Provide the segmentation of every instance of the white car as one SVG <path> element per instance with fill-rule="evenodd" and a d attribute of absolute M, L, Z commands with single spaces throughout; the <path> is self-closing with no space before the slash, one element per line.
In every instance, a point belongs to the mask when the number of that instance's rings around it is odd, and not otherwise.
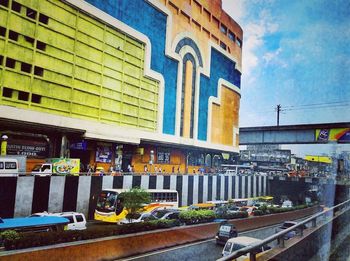
<path fill-rule="evenodd" d="M 156 220 L 159 219 L 151 213 L 149 212 L 144 212 L 146 213 L 138 214 L 138 217 L 135 219 L 130 219 L 132 220 L 126 219 L 124 219 L 118 222 L 121 224 L 136 223 L 147 221 Z"/>
<path fill-rule="evenodd" d="M 86 229 L 86 222 L 87 224 L 85 217 L 83 213 L 71 212 L 51 213 L 44 211 L 46 212 L 35 213 L 30 216 L 31 217 L 53 216 L 63 217 L 69 220 L 69 222 L 67 226 L 67 230 L 82 230 Z"/>
<path fill-rule="evenodd" d="M 236 251 L 245 247 L 258 243 L 262 242 L 262 240 L 256 238 L 244 236 L 240 236 L 238 237 L 230 238 L 226 243 L 222 252 L 222 256 L 227 256 Z M 255 252 L 257 253 L 262 253 L 271 249 L 272 248 L 267 245 L 260 248 Z M 243 255 L 236 259 L 238 261 L 245 260 L 249 260 L 250 256 L 248 252 L 247 254 Z"/>

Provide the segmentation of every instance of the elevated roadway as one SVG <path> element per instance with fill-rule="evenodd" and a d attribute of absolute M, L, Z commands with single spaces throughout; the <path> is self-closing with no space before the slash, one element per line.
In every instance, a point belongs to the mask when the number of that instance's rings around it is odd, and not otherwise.
<path fill-rule="evenodd" d="M 240 145 L 269 144 L 324 144 L 329 142 L 350 143 L 350 122 L 345 122 L 341 123 L 333 123 L 315 124 L 293 125 L 273 126 L 251 127 L 244 127 L 240 128 Z"/>

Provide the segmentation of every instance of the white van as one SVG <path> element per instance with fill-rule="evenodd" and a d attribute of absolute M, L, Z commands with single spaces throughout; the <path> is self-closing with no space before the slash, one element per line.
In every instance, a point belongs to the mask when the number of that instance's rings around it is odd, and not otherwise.
<path fill-rule="evenodd" d="M 50 213 L 49 213 L 45 211 L 46 212 L 36 213 L 33 214 L 29 217 L 35 217 L 50 216 L 54 216 L 63 217 L 69 220 L 69 222 L 67 226 L 67 230 L 82 230 L 86 229 L 86 222 L 87 224 L 85 217 L 83 213 L 73 212 Z"/>
<path fill-rule="evenodd" d="M 238 236 L 240 237 L 231 238 L 227 241 L 222 252 L 222 256 L 227 256 L 236 251 L 243 248 L 257 243 L 261 243 L 263 241 L 260 239 L 244 236 Z M 272 248 L 267 245 L 256 250 L 256 253 L 262 253 L 271 249 Z M 250 259 L 250 254 L 248 253 L 246 254 L 241 256 L 236 259 L 237 261 L 248 260 Z"/>
<path fill-rule="evenodd" d="M 18 160 L 14 158 L 0 157 L 0 177 L 18 176 L 18 171 L 19 173 L 18 166 Z"/>

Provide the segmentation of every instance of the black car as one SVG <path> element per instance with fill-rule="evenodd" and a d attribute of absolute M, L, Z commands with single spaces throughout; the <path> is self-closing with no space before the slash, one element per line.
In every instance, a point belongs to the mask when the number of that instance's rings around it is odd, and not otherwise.
<path fill-rule="evenodd" d="M 219 229 L 216 235 L 216 243 L 224 246 L 228 239 L 235 237 L 238 235 L 236 227 L 234 225 L 227 222 L 222 222 L 219 227 Z"/>

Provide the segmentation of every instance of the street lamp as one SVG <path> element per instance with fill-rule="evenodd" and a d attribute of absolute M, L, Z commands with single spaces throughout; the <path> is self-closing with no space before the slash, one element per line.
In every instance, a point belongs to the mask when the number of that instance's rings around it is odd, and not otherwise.
<path fill-rule="evenodd" d="M 7 150 L 7 144 L 8 136 L 6 135 L 2 135 L 1 138 L 1 156 L 5 156 L 7 153 L 6 154 Z"/>

